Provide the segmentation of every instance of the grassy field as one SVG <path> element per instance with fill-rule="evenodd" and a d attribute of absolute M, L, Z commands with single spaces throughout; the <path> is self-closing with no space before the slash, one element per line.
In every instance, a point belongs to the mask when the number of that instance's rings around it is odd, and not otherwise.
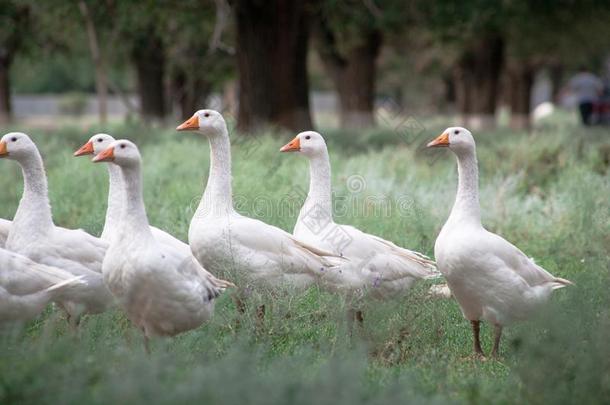
<path fill-rule="evenodd" d="M 556 292 L 550 305 L 535 320 L 507 329 L 503 343 L 503 359 L 482 362 L 471 359 L 471 331 L 454 301 L 428 298 L 428 283 L 419 284 L 406 299 L 396 302 L 371 302 L 366 306 L 364 328 L 350 339 L 344 320 L 345 303 L 341 299 L 313 288 L 301 294 L 286 292 L 275 297 L 263 327 L 256 328 L 253 298 L 249 314 L 238 322 L 229 293 L 220 298 L 212 323 L 171 340 L 154 342 L 152 356 L 146 357 L 139 334 L 118 311 L 85 318 L 78 337 L 71 333 L 60 315 L 50 311 L 24 328 L 5 328 L 0 335 L 0 403 L 180 403 L 184 402 L 269 404 L 448 403 L 605 403 L 610 397 L 610 183 L 609 179 L 610 137 L 607 130 L 584 130 L 558 119 L 529 134 L 503 130 L 476 134 L 481 175 L 481 199 L 484 225 L 510 240 L 554 274 L 573 280 L 577 286 Z M 327 131 L 337 203 L 337 221 L 349 224 L 433 256 L 433 243 L 452 206 L 457 182 L 454 157 L 446 150 L 425 151 L 420 147 L 450 122 L 427 122 L 426 130 L 405 126 L 362 133 Z M 120 125 L 108 132 L 139 142 L 145 161 L 146 200 L 150 222 L 184 239 L 207 177 L 209 159 L 207 141 L 198 135 Z M 291 231 L 298 212 L 298 203 L 309 185 L 306 159 L 277 152 L 295 134 L 266 134 L 255 139 L 233 136 L 234 195 L 240 211 Z M 83 228 L 97 235 L 103 226 L 107 185 L 105 168 L 70 156 L 93 132 L 69 127 L 51 132 L 30 131 L 46 161 L 55 220 L 58 225 Z M 19 200 L 22 186 L 21 174 L 15 162 L 0 161 L 0 217 L 12 218 Z M 491 330 L 487 324 L 483 329 L 485 350 L 490 350 Z"/>

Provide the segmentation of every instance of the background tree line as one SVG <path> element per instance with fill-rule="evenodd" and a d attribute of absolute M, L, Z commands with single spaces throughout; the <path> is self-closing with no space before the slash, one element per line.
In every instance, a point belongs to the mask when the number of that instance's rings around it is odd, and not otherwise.
<path fill-rule="evenodd" d="M 107 120 L 107 95 L 119 95 L 132 113 L 148 121 L 164 121 L 173 110 L 185 118 L 204 105 L 210 93 L 224 93 L 229 99 L 236 88 L 238 128 L 249 132 L 270 124 L 296 130 L 313 128 L 309 96 L 311 87 L 326 87 L 337 92 L 341 127 L 355 128 L 375 126 L 375 98 L 388 92 L 398 104 L 409 99 L 404 84 L 431 78 L 444 89 L 433 101 L 441 108 L 453 103 L 466 125 L 479 127 L 492 126 L 499 102 L 510 106 L 513 127 L 529 126 L 530 96 L 536 73 L 545 68 L 549 72 L 557 90 L 565 74 L 581 64 L 599 66 L 608 55 L 610 3 L 600 0 L 513 0 L 431 1 L 417 0 L 183 0 L 179 2 L 144 0 L 50 0 L 43 2 L 31 0 L 0 0 L 0 122 L 11 121 L 10 95 L 14 88 L 32 91 L 94 91 L 98 98 L 100 122 Z M 127 96 L 135 92 L 140 100 L 135 106 Z M 310 73 L 313 58 L 318 75 Z"/>

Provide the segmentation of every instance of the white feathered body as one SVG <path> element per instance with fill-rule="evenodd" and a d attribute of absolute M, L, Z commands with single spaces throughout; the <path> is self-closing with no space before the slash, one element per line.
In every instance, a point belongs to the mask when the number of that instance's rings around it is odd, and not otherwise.
<path fill-rule="evenodd" d="M 103 259 L 107 247 L 106 243 L 80 230 L 70 230 L 58 227 L 54 227 L 49 233 L 36 235 L 34 239 L 12 232 L 7 243 L 7 248 L 25 256 L 36 262 L 61 269 L 70 273 L 75 276 L 81 276 L 86 285 L 77 290 L 73 289 L 74 294 L 70 296 L 66 295 L 59 303 L 71 316 L 78 316 L 83 313 L 95 314 L 105 312 L 113 303 L 112 296 L 104 284 L 101 272 Z"/>
<path fill-rule="evenodd" d="M 366 292 L 375 298 L 385 298 L 403 295 L 408 291 L 417 280 L 436 278 L 440 275 L 436 270 L 434 262 L 422 254 L 400 247 L 391 242 L 376 236 L 365 233 L 354 227 L 345 225 L 340 225 L 330 221 L 321 232 L 316 233 L 300 215 L 294 230 L 294 236 L 305 242 L 348 259 L 350 263 L 342 268 L 329 271 L 324 280 L 328 288 L 340 291 L 355 291 Z"/>
<path fill-rule="evenodd" d="M 481 225 L 462 222 L 456 225 L 450 221 L 442 228 L 435 245 L 435 256 L 439 268 L 445 277 L 453 295 L 458 302 L 465 318 L 472 320 L 482 320 L 505 326 L 517 321 L 528 319 L 536 310 L 549 299 L 552 291 L 570 284 L 567 280 L 555 277 L 538 265 L 517 248 L 501 237 L 486 230 Z"/>
<path fill-rule="evenodd" d="M 312 247 L 296 239 L 287 232 L 258 220 L 245 217 L 235 212 L 224 215 L 205 214 L 198 211 L 190 224 L 189 241 L 193 253 L 204 266 L 214 273 L 232 273 L 236 282 L 275 287 L 282 285 L 299 288 L 303 288 L 312 284 L 328 270 L 344 263 L 345 261 L 331 254 Z"/>
<path fill-rule="evenodd" d="M 17 134 L 23 150 L 14 156 L 22 168 L 24 180 L 24 190 L 6 242 L 6 249 L 19 253 L 38 263 L 56 267 L 77 276 L 82 276 L 86 284 L 86 288 L 58 303 L 77 321 L 82 313 L 99 313 L 105 311 L 113 302 L 112 296 L 103 283 L 101 267 L 108 244 L 100 239 L 92 236 L 81 230 L 72 230 L 59 227 L 54 224 L 49 201 L 47 180 L 42 159 L 34 143 L 24 134 Z"/>
<path fill-rule="evenodd" d="M 66 271 L 37 263 L 21 255 L 0 248 L 0 322 L 11 321 L 25 321 L 35 318 L 51 301 L 63 298 L 66 289 L 70 287 L 69 294 L 73 293 L 75 289 L 83 288 L 83 282 Z"/>
<path fill-rule="evenodd" d="M 226 285 L 209 278 L 209 273 L 205 272 L 190 253 L 185 255 L 179 251 L 167 248 L 153 239 L 140 236 L 136 238 L 123 238 L 109 249 L 104 265 L 104 276 L 106 283 L 132 322 L 144 331 L 147 336 L 171 336 L 197 327 L 211 318 L 214 310 L 214 300 Z"/>
<path fill-rule="evenodd" d="M 9 234 L 11 228 L 12 222 L 7 220 L 3 219 L 0 218 L 0 248 L 4 247 Z"/>

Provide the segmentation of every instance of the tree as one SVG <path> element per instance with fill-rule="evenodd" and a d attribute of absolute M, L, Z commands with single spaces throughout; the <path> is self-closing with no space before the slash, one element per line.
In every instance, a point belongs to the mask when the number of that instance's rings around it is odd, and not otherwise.
<path fill-rule="evenodd" d="M 225 43 L 225 39 L 231 40 L 230 23 L 230 7 L 226 0 L 217 0 L 204 2 L 200 0 L 185 0 L 177 3 L 168 19 L 165 37 L 172 38 L 166 44 L 169 63 L 168 67 L 171 85 L 171 96 L 174 102 L 178 107 L 181 117 L 185 119 L 192 116 L 193 112 L 203 107 L 210 92 L 218 89 L 229 78 L 233 76 L 234 58 L 234 48 L 229 44 Z"/>
<path fill-rule="evenodd" d="M 136 87 L 139 99 L 139 111 L 142 118 L 147 121 L 163 121 L 168 113 L 168 102 L 166 96 L 165 80 L 167 67 L 167 55 L 164 38 L 165 21 L 172 12 L 170 4 L 150 0 L 123 0 L 119 2 L 96 2 L 100 15 L 109 14 L 107 40 L 111 41 L 115 54 L 122 56 L 129 60 L 135 71 Z"/>
<path fill-rule="evenodd" d="M 180 2 L 161 2 L 150 0 L 133 0 L 89 2 L 78 0 L 81 12 L 84 6 L 90 50 L 98 78 L 97 83 L 107 82 L 109 88 L 123 98 L 128 108 L 133 109 L 128 99 L 104 72 L 103 64 L 118 66 L 126 64 L 132 67 L 135 74 L 135 87 L 139 100 L 139 114 L 145 121 L 163 121 L 171 111 L 172 101 L 176 103 L 183 116 L 190 116 L 196 108 L 200 108 L 216 83 L 221 83 L 231 70 L 221 37 L 223 29 L 214 29 L 226 26 L 228 6 L 221 0 L 184 0 Z M 107 45 L 102 49 L 95 44 Z M 225 23 L 215 24 L 220 19 Z M 215 14 L 215 8 L 222 11 Z"/>
<path fill-rule="evenodd" d="M 440 0 L 435 2 L 419 2 L 419 19 L 436 37 L 438 42 L 448 50 L 447 55 L 453 59 L 453 73 L 457 104 L 464 125 L 478 129 L 494 126 L 497 103 L 497 94 L 500 87 L 500 78 L 504 66 L 505 48 L 504 28 L 506 23 L 510 18 L 514 2 L 478 0 L 467 2 L 460 2 L 453 0 Z"/>
<path fill-rule="evenodd" d="M 138 33 L 134 33 L 131 44 L 130 55 L 135 68 L 138 94 L 140 99 L 140 112 L 143 118 L 149 120 L 162 120 L 167 116 L 168 104 L 166 98 L 164 82 L 167 64 L 166 51 L 163 40 L 153 23 L 150 22 L 142 27 Z"/>
<path fill-rule="evenodd" d="M 374 109 L 376 90 L 378 60 L 383 44 L 388 36 L 397 36 L 405 33 L 410 21 L 410 2 L 391 0 L 350 0 L 346 1 L 326 0 L 321 3 L 315 19 L 314 30 L 315 45 L 325 68 L 333 82 L 339 98 L 341 126 L 345 128 L 358 128 L 375 126 Z"/>
<path fill-rule="evenodd" d="M 327 0 L 322 3 L 316 19 L 315 30 L 315 43 L 322 62 L 333 82 L 339 98 L 340 116 L 340 125 L 345 128 L 355 128 L 370 127 L 374 125 L 374 108 L 375 92 L 376 64 L 383 40 L 382 24 L 378 20 L 382 19 L 382 13 L 372 1 L 368 2 L 356 1 L 338 2 L 334 0 Z"/>
<path fill-rule="evenodd" d="M 525 129 L 530 128 L 531 94 L 536 72 L 543 68 L 549 68 L 553 82 L 555 96 L 560 86 L 560 75 L 564 67 L 575 68 L 581 64 L 590 64 L 591 60 L 605 56 L 608 46 L 606 42 L 607 22 L 610 17 L 610 4 L 597 0 L 586 0 L 579 2 L 579 7 L 573 8 L 570 0 L 543 0 L 535 2 L 520 1 L 514 3 L 510 20 L 505 29 L 507 44 L 507 90 L 511 115 L 510 126 L 516 129 Z M 558 31 L 555 27 L 562 27 Z"/>
<path fill-rule="evenodd" d="M 6 124 L 10 122 L 12 118 L 11 92 L 10 69 L 16 55 L 22 48 L 31 26 L 31 14 L 29 5 L 13 1 L 2 0 L 0 3 L 0 26 L 2 26 L 2 30 L 0 30 L 0 124 Z"/>
<path fill-rule="evenodd" d="M 282 0 L 235 0 L 232 5 L 235 17 L 237 53 L 237 66 L 239 74 L 239 95 L 238 128 L 244 131 L 251 131 L 269 124 L 276 125 L 295 131 L 303 130 L 312 128 L 309 100 L 309 85 L 307 71 L 307 53 L 313 0 L 300 1 Z"/>
<path fill-rule="evenodd" d="M 98 96 L 98 103 L 100 124 L 104 125 L 107 120 L 108 79 L 105 61 L 100 48 L 97 31 L 94 20 L 90 12 L 86 1 L 80 0 L 78 5 L 86 26 L 89 47 L 95 72 L 96 92 Z"/>
<path fill-rule="evenodd" d="M 504 41 L 500 33 L 489 31 L 481 34 L 481 37 L 469 39 L 461 51 L 454 68 L 454 74 L 456 89 L 456 100 L 465 125 L 478 129 L 483 128 L 489 128 L 495 126 L 495 116 L 498 99 L 497 95 L 500 88 L 500 81 L 504 60 Z"/>

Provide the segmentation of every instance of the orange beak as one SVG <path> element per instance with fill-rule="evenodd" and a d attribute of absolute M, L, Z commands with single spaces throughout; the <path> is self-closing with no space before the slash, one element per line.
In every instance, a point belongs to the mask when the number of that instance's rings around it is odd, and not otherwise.
<path fill-rule="evenodd" d="M 0 158 L 5 157 L 9 155 L 7 148 L 7 144 L 5 142 L 1 141 L 0 144 Z"/>
<path fill-rule="evenodd" d="M 300 151 L 300 141 L 299 137 L 295 137 L 292 141 L 285 145 L 280 149 L 280 152 L 296 152 Z"/>
<path fill-rule="evenodd" d="M 193 115 L 193 116 L 180 125 L 175 129 L 178 131 L 185 131 L 189 130 L 191 131 L 200 129 L 199 128 L 199 120 L 197 115 Z"/>
<path fill-rule="evenodd" d="M 449 141 L 449 137 L 447 133 L 443 133 L 432 141 L 427 144 L 427 147 L 447 147 L 450 145 Z"/>
<path fill-rule="evenodd" d="M 115 148 L 111 147 L 102 152 L 92 159 L 92 162 L 96 163 L 101 162 L 110 162 L 114 161 L 114 149 Z"/>
<path fill-rule="evenodd" d="M 74 156 L 77 157 L 86 155 L 90 155 L 94 154 L 94 152 L 93 143 L 90 141 L 85 144 L 79 149 L 75 152 L 74 151 Z"/>

